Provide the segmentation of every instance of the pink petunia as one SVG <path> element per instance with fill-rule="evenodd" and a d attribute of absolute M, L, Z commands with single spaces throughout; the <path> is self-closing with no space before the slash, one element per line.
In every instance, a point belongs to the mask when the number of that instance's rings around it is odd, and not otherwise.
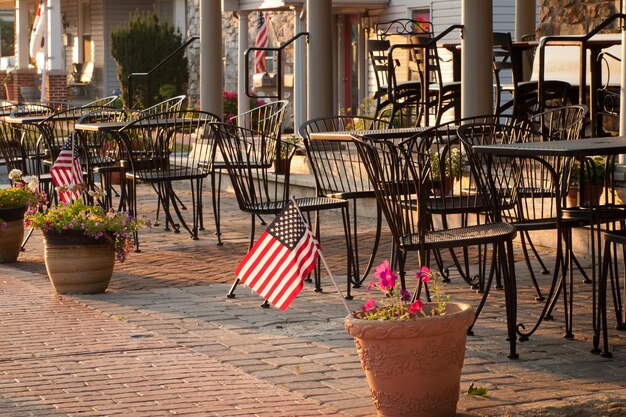
<path fill-rule="evenodd" d="M 376 307 L 376 303 L 374 299 L 372 298 L 371 298 L 366 301 L 366 302 L 362 307 L 362 311 L 367 312 L 365 311 L 369 311 L 375 308 Z"/>
<path fill-rule="evenodd" d="M 431 280 L 431 271 L 429 267 L 425 266 L 423 266 L 420 271 L 419 270 L 416 274 L 416 279 L 421 280 L 421 282 L 426 283 L 430 282 Z"/>
<path fill-rule="evenodd" d="M 387 291 L 394 288 L 397 276 L 392 270 L 388 261 L 386 259 L 384 262 L 377 266 L 374 276 L 379 279 L 378 286 L 383 290 Z"/>
<path fill-rule="evenodd" d="M 422 309 L 424 304 L 418 299 L 419 300 L 415 300 L 409 307 L 408 312 L 410 314 L 414 314 L 420 312 Z"/>

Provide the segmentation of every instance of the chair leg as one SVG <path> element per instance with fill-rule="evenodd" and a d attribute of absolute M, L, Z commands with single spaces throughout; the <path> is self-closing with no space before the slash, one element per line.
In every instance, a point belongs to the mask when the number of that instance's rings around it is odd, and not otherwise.
<path fill-rule="evenodd" d="M 517 311 L 517 293 L 513 247 L 511 239 L 504 244 L 501 244 L 502 250 L 500 255 L 501 259 L 501 268 L 504 273 L 504 285 L 507 319 L 508 336 L 510 345 L 510 352 L 508 356 L 509 359 L 516 359 L 519 357 L 516 351 Z"/>
<path fill-rule="evenodd" d="M 606 299 L 607 281 L 611 259 L 611 244 L 607 242 L 605 244 L 601 274 L 598 285 L 597 300 L 597 311 L 596 308 L 596 292 L 594 288 L 592 299 L 592 313 L 593 317 L 592 320 L 594 332 L 592 353 L 599 354 L 600 352 L 603 357 L 612 357 L 612 353 L 608 349 L 608 329 L 607 322 Z M 600 333 L 602 333 L 603 349 L 601 352 L 599 346 Z"/>
<path fill-rule="evenodd" d="M 344 233 L 346 245 L 347 265 L 347 293 L 344 299 L 352 300 L 351 290 L 352 282 L 352 277 L 353 271 L 352 271 L 354 259 L 354 254 L 351 242 L 352 240 L 350 233 L 350 223 L 348 207 L 344 207 L 342 210 L 342 214 L 344 226 Z"/>
<path fill-rule="evenodd" d="M 221 246 L 223 243 L 221 240 L 220 217 L 220 199 L 221 177 L 221 171 L 216 185 L 216 173 L 214 169 L 211 173 L 211 189 L 212 201 L 214 220 L 216 228 L 215 234 L 217 237 L 218 241 L 217 245 Z"/>

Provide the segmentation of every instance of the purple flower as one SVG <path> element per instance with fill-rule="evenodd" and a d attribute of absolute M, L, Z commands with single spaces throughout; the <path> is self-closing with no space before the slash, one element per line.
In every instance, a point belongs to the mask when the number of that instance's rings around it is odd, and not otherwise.
<path fill-rule="evenodd" d="M 379 279 L 378 283 L 378 287 L 385 291 L 388 291 L 394 288 L 397 276 L 392 270 L 388 261 L 386 260 L 377 267 L 374 276 Z"/>
<path fill-rule="evenodd" d="M 411 294 L 405 289 L 401 289 L 400 292 L 401 299 L 404 301 L 409 301 L 411 298 Z"/>

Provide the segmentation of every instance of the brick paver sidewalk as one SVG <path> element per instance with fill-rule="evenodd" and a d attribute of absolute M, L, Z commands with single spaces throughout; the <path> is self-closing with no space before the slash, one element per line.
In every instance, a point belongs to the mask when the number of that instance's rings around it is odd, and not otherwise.
<path fill-rule="evenodd" d="M 35 235 L 18 263 L 0 268 L 0 416 L 135 415 L 295 416 L 322 415 L 371 416 L 375 413 L 352 340 L 343 329 L 342 321 L 346 314 L 327 277 L 323 275 L 325 293 L 316 293 L 308 284 L 286 312 L 259 308 L 260 299 L 245 288 L 238 289 L 236 299 L 225 298 L 235 267 L 247 250 L 249 216 L 238 211 L 232 195 L 224 194 L 223 208 L 224 246 L 216 246 L 209 208 L 204 218 L 208 229 L 198 241 L 157 228 L 141 232 L 143 253 L 132 254 L 126 264 L 118 265 L 109 289 L 106 294 L 87 296 L 61 296 L 54 294 L 44 272 L 41 237 Z M 502 291 L 495 290 L 468 343 L 461 388 L 465 392 L 471 383 L 489 388 L 489 399 L 461 396 L 458 409 L 465 416 L 550 415 L 549 407 L 562 407 L 573 402 L 599 409 L 610 404 L 614 411 L 597 414 L 615 416 L 626 401 L 626 334 L 610 330 L 615 359 L 606 359 L 590 354 L 590 286 L 576 283 L 575 341 L 561 338 L 562 318 L 558 305 L 554 321 L 545 323 L 529 342 L 519 344 L 520 361 L 506 360 L 505 324 Z M 330 215 L 323 222 L 331 227 L 323 234 L 322 245 L 342 290 L 345 284 L 342 274 L 345 257 L 342 252 L 338 219 Z M 521 262 L 518 268 L 520 287 L 520 315 L 528 323 L 540 306 L 533 300 Z M 454 300 L 476 304 L 479 298 L 454 272 L 449 288 Z M 364 289 L 355 289 L 350 308 L 357 308 L 367 296 Z M 147 193 L 142 194 L 142 207 L 152 211 L 157 201 Z M 390 252 L 387 246 L 381 252 L 380 261 Z M 542 410 L 532 414 L 528 409 Z"/>

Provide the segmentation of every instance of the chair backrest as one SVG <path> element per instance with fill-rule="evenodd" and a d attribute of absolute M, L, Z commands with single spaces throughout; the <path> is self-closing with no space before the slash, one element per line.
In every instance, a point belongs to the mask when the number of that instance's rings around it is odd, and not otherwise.
<path fill-rule="evenodd" d="M 458 130 L 458 136 L 468 157 L 473 174 L 484 199 L 491 202 L 497 219 L 502 219 L 515 224 L 533 222 L 535 228 L 540 229 L 541 222 L 549 221 L 554 226 L 563 202 L 556 197 L 564 196 L 563 179 L 567 178 L 571 166 L 568 158 L 550 158 L 508 157 L 504 156 L 492 157 L 472 151 L 475 145 L 521 142 L 532 140 L 538 137 L 526 126 L 519 124 L 505 127 L 491 123 L 475 123 L 461 126 Z"/>
<path fill-rule="evenodd" d="M 250 213 L 267 214 L 278 213 L 282 208 L 284 203 L 289 197 L 289 164 L 295 152 L 295 147 L 289 150 L 287 157 L 287 170 L 281 182 L 273 172 L 273 162 L 266 157 L 272 154 L 266 148 L 275 149 L 277 139 L 262 132 L 230 124 L 212 123 L 212 127 L 226 168 L 238 202 L 240 209 Z"/>
<path fill-rule="evenodd" d="M 176 111 L 180 112 L 182 108 L 182 105 L 187 96 L 185 95 L 179 95 L 160 102 L 152 106 L 145 109 L 139 110 L 143 113 L 148 114 L 155 114 L 167 112 L 172 112 Z"/>
<path fill-rule="evenodd" d="M 368 39 L 367 44 L 368 51 L 378 90 L 381 91 L 388 87 L 389 81 L 388 55 L 388 51 L 391 45 L 389 41 L 384 39 Z"/>
<path fill-rule="evenodd" d="M 421 226 L 425 225 L 426 219 L 422 217 L 418 208 L 420 189 L 418 176 L 411 165 L 404 150 L 400 146 L 388 141 L 379 141 L 363 139 L 355 139 L 355 143 L 373 187 L 378 205 L 384 215 L 392 235 L 395 247 L 402 250 L 414 248 L 418 248 L 421 243 L 419 238 Z"/>
<path fill-rule="evenodd" d="M 232 124 L 262 133 L 275 138 L 279 137 L 285 112 L 289 102 L 286 100 L 279 100 L 264 104 L 241 114 L 234 116 L 227 121 Z"/>
<path fill-rule="evenodd" d="M 210 174 L 212 167 L 211 163 L 215 153 L 215 142 L 208 123 L 219 121 L 219 117 L 210 113 L 197 110 L 185 111 L 182 115 L 178 110 L 148 115 L 131 122 L 118 131 L 123 143 L 123 155 L 129 162 L 130 170 L 136 178 L 153 181 L 202 178 Z"/>
<path fill-rule="evenodd" d="M 88 175 L 92 175 L 91 170 L 97 167 L 110 166 L 119 162 L 120 150 L 119 144 L 114 132 L 96 131 L 77 131 L 83 160 L 86 163 Z M 128 110 L 120 109 L 106 109 L 98 108 L 98 110 L 86 113 L 76 120 L 75 124 L 105 123 L 108 122 L 130 122 L 139 118 L 140 113 Z"/>
<path fill-rule="evenodd" d="M 375 34 L 378 38 L 383 39 L 390 36 L 397 35 L 429 35 L 434 33 L 433 25 L 432 22 L 415 20 L 406 18 L 401 18 L 386 22 L 380 22 L 375 25 Z"/>
<path fill-rule="evenodd" d="M 110 95 L 112 96 L 103 97 L 92 101 L 81 106 L 82 107 L 105 107 L 114 106 L 115 102 L 119 99 L 119 95 Z"/>
<path fill-rule="evenodd" d="M 321 196 L 339 196 L 343 198 L 373 197 L 373 190 L 357 149 L 351 139 L 341 140 L 334 139 L 330 140 L 311 138 L 310 133 L 345 131 L 353 131 L 392 128 L 391 124 L 383 120 L 360 116 L 334 116 L 332 117 L 321 117 L 307 121 L 300 127 L 299 132 L 303 139 L 310 165 L 316 181 L 317 194 Z"/>
<path fill-rule="evenodd" d="M 585 105 L 571 105 L 550 109 L 532 116 L 531 118 L 522 121 L 522 123 L 528 123 L 532 131 L 541 136 L 538 140 L 548 141 L 557 140 L 576 140 L 580 139 L 583 131 L 584 121 L 589 108 Z"/>
<path fill-rule="evenodd" d="M 46 105 L 32 103 L 34 104 L 27 104 L 19 105 L 9 114 L 13 117 L 30 116 L 42 116 L 51 115 L 54 113 L 54 109 Z"/>

